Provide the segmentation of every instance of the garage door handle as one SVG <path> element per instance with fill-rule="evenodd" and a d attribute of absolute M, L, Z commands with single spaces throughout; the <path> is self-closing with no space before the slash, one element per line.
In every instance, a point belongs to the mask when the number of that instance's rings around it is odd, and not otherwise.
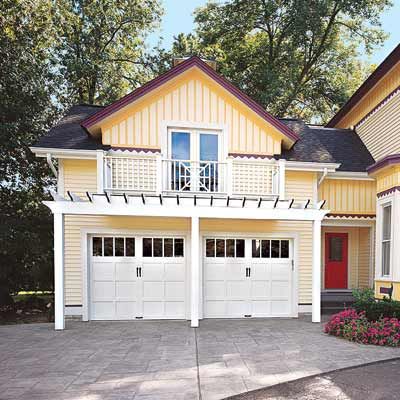
<path fill-rule="evenodd" d="M 246 277 L 250 277 L 251 272 L 251 268 L 250 267 L 246 267 Z"/>
<path fill-rule="evenodd" d="M 142 275 L 142 268 L 141 267 L 137 267 L 136 271 L 137 273 L 137 277 L 141 277 Z"/>
<path fill-rule="evenodd" d="M 248 271 L 248 277 L 252 276 L 251 275 L 251 269 L 249 266 Z"/>

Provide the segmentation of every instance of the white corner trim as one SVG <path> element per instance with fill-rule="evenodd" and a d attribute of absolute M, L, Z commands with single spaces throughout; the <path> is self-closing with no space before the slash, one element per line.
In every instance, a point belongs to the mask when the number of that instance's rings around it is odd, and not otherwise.
<path fill-rule="evenodd" d="M 69 305 L 65 306 L 65 316 L 82 316 L 82 306 L 67 306 Z"/>
<path fill-rule="evenodd" d="M 68 149 L 50 148 L 30 147 L 30 150 L 38 157 L 47 157 L 47 154 L 51 154 L 52 157 L 57 158 L 80 159 L 97 159 L 97 150 L 86 150 Z"/>
<path fill-rule="evenodd" d="M 298 313 L 300 314 L 304 313 L 311 314 L 312 312 L 312 305 L 310 304 L 298 304 Z"/>

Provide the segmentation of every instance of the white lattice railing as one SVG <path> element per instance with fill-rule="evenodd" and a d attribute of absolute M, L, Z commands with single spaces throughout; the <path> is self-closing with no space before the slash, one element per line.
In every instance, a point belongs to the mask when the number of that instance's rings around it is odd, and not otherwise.
<path fill-rule="evenodd" d="M 277 163 L 269 163 L 262 161 L 232 161 L 232 193 L 236 194 L 259 195 L 279 195 L 279 176 L 280 168 Z"/>
<path fill-rule="evenodd" d="M 197 192 L 214 192 L 225 193 L 227 190 L 227 163 L 215 161 L 202 161 L 180 160 L 168 159 L 162 161 L 163 165 L 163 190 L 167 191 L 182 192 L 186 191 Z"/>
<path fill-rule="evenodd" d="M 157 189 L 157 161 L 156 157 L 104 156 L 104 177 L 105 183 L 104 187 L 106 190 L 125 191 L 142 191 L 155 192 Z"/>
<path fill-rule="evenodd" d="M 280 194 L 279 186 L 282 181 L 279 176 L 284 172 L 276 161 L 271 162 L 255 160 L 239 160 L 229 159 L 225 162 L 213 161 L 200 161 L 167 159 L 161 160 L 161 155 L 155 156 L 104 156 L 104 189 L 111 191 L 130 192 L 128 191 L 160 193 L 164 192 L 221 193 L 225 194 L 252 195 L 263 196 Z"/>

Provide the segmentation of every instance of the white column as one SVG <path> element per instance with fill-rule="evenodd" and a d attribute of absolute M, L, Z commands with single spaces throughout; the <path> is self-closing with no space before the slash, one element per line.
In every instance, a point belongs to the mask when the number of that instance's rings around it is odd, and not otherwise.
<path fill-rule="evenodd" d="M 321 220 L 313 220 L 313 246 L 312 269 L 312 322 L 321 322 Z"/>
<path fill-rule="evenodd" d="M 278 161 L 279 167 L 279 198 L 282 200 L 286 199 L 285 198 L 285 173 L 286 161 L 285 159 L 281 159 Z"/>
<path fill-rule="evenodd" d="M 97 193 L 103 193 L 104 189 L 104 154 L 103 150 L 97 150 L 96 154 L 97 156 Z"/>
<path fill-rule="evenodd" d="M 200 259 L 199 261 L 200 253 L 199 249 L 200 245 L 199 222 L 199 217 L 193 216 L 191 219 L 191 327 L 199 327 L 199 312 L 200 290 Z"/>
<path fill-rule="evenodd" d="M 62 330 L 65 328 L 64 309 L 65 306 L 64 301 L 64 215 L 61 213 L 55 213 L 54 216 L 54 280 L 55 302 L 55 330 Z"/>

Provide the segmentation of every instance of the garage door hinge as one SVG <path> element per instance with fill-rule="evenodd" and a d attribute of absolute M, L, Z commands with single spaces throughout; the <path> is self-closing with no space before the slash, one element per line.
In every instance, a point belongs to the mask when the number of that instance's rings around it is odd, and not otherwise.
<path fill-rule="evenodd" d="M 292 270 L 293 272 L 294 270 L 294 260 L 291 260 Z"/>

